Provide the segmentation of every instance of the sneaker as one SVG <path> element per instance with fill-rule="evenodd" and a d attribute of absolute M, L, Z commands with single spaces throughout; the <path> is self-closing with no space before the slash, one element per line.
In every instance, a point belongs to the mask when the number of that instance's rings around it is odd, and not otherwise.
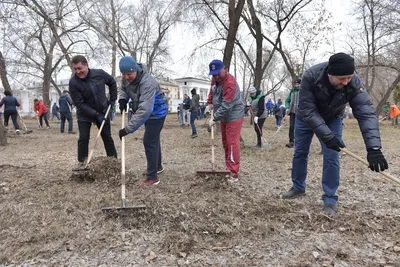
<path fill-rule="evenodd" d="M 228 180 L 229 182 L 234 183 L 238 182 L 239 180 L 236 176 L 236 178 L 231 176 Z"/>
<path fill-rule="evenodd" d="M 163 172 L 165 170 L 163 169 L 165 168 L 161 167 L 157 169 L 157 174 L 159 174 Z M 149 174 L 148 173 L 146 169 L 142 174 L 145 175 Z"/>
<path fill-rule="evenodd" d="M 16 131 L 17 136 L 18 135 L 20 134 L 20 130 L 18 128 Z"/>
<path fill-rule="evenodd" d="M 337 210 L 336 208 L 336 204 L 325 204 L 324 207 L 324 214 L 330 216 L 331 216 L 335 215 Z"/>
<path fill-rule="evenodd" d="M 157 177 L 156 179 L 150 180 L 145 180 L 140 186 L 142 187 L 154 185 L 158 185 L 160 182 L 160 181 Z"/>
<path fill-rule="evenodd" d="M 282 198 L 285 199 L 292 199 L 300 197 L 305 195 L 305 190 L 299 190 L 292 187 L 288 192 L 282 195 Z"/>
<path fill-rule="evenodd" d="M 75 134 L 75 132 L 71 131 L 69 131 L 68 134 Z"/>
<path fill-rule="evenodd" d="M 47 126 L 46 129 L 50 129 L 50 126 Z"/>
<path fill-rule="evenodd" d="M 198 137 L 198 135 L 196 134 L 192 134 L 191 137 L 194 138 Z"/>
<path fill-rule="evenodd" d="M 294 146 L 294 142 L 288 142 L 290 143 L 286 144 L 286 147 L 291 148 L 295 147 Z"/>

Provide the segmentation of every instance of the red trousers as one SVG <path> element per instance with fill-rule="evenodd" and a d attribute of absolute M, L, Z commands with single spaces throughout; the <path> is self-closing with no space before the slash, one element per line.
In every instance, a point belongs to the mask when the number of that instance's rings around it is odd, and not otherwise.
<path fill-rule="evenodd" d="M 240 135 L 243 122 L 243 118 L 235 121 L 229 122 L 221 122 L 220 127 L 221 125 L 222 142 L 225 154 L 226 169 L 231 171 L 231 177 L 238 178 L 238 174 L 240 165 Z"/>

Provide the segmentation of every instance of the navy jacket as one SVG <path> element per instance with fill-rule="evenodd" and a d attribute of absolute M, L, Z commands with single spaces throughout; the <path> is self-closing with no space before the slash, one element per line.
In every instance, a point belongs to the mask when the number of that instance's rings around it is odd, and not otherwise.
<path fill-rule="evenodd" d="M 365 144 L 367 148 L 380 148 L 381 144 L 378 120 L 371 100 L 359 77 L 355 74 L 348 85 L 341 89 L 333 89 L 328 80 L 327 71 L 328 61 L 314 66 L 308 69 L 303 76 L 301 83 L 301 88 L 299 98 L 299 104 L 298 115 L 315 133 L 323 142 L 327 142 L 334 137 L 334 133 L 329 129 L 326 123 L 338 118 L 343 114 L 346 104 L 349 103 L 352 109 L 354 117 L 358 120 L 359 126 L 362 133 Z"/>
<path fill-rule="evenodd" d="M 0 102 L 0 107 L 5 106 L 4 109 L 4 111 L 17 111 L 16 107 L 20 105 L 18 101 L 15 97 L 11 96 L 5 96 Z"/>
<path fill-rule="evenodd" d="M 63 93 L 59 99 L 59 105 L 61 114 L 62 113 L 67 113 L 71 112 L 72 107 L 72 103 L 73 103 L 71 98 L 68 94 L 64 93 Z"/>
<path fill-rule="evenodd" d="M 75 73 L 69 82 L 69 89 L 70 95 L 77 110 L 77 120 L 91 122 L 95 122 L 97 113 L 105 114 L 108 107 L 108 100 L 105 91 L 105 86 L 107 85 L 109 89 L 110 100 L 115 102 L 117 98 L 117 85 L 115 79 L 110 75 L 101 69 L 89 69 L 89 72 L 85 79 L 80 79 Z"/>

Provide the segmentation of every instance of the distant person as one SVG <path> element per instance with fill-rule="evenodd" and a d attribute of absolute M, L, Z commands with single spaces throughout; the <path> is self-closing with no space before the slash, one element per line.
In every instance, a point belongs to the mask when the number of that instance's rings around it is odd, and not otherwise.
<path fill-rule="evenodd" d="M 217 121 L 220 121 L 221 134 L 225 157 L 226 169 L 231 172 L 229 182 L 237 182 L 239 177 L 240 161 L 240 134 L 244 118 L 244 107 L 241 98 L 240 88 L 235 79 L 228 71 L 221 60 L 213 60 L 209 65 L 209 74 L 213 76 L 211 83 L 211 89 L 208 96 L 208 101 L 210 112 L 213 111 L 213 117 L 210 118 L 209 125 L 211 127 L 215 125 Z"/>
<path fill-rule="evenodd" d="M 294 83 L 294 87 L 290 92 L 285 102 L 285 106 L 287 114 L 290 118 L 289 137 L 289 143 L 286 144 L 286 147 L 291 148 L 294 146 L 294 134 L 295 126 L 296 114 L 298 109 L 299 101 L 299 96 L 301 79 L 296 79 Z"/>
<path fill-rule="evenodd" d="M 275 106 L 274 112 L 276 120 L 276 124 L 279 130 L 282 125 L 283 118 L 284 118 L 286 114 L 286 110 L 285 105 L 282 104 L 282 100 L 280 99 L 279 99 Z"/>
<path fill-rule="evenodd" d="M 271 116 L 272 114 L 274 104 L 273 103 L 270 97 L 267 102 L 266 101 L 265 106 L 267 110 L 268 116 Z"/>
<path fill-rule="evenodd" d="M 265 121 L 268 116 L 268 112 L 266 108 L 265 107 L 265 97 L 260 90 L 255 88 L 256 87 L 251 87 L 248 89 L 249 97 L 249 108 L 253 117 L 254 125 L 254 129 L 256 133 L 257 137 L 257 142 L 256 147 L 261 149 L 262 145 L 262 137 L 263 133 L 262 132 L 263 126 Z"/>
<path fill-rule="evenodd" d="M 378 120 L 371 100 L 359 77 L 355 74 L 354 59 L 345 53 L 338 53 L 330 56 L 329 61 L 313 66 L 306 71 L 302 80 L 302 86 L 299 96 L 299 108 L 296 114 L 295 137 L 294 155 L 292 165 L 292 188 L 281 197 L 285 199 L 292 199 L 305 195 L 309 149 L 314 133 L 321 141 L 323 152 L 323 163 L 322 182 L 324 209 L 326 215 L 336 215 L 338 198 L 336 194 L 340 181 L 340 168 L 339 151 L 346 146 L 342 139 L 342 114 L 348 102 L 352 108 L 353 113 L 358 122 L 367 150 L 367 160 L 372 171 L 380 172 L 388 169 L 388 164 L 381 151 L 381 143 Z"/>
<path fill-rule="evenodd" d="M 39 120 L 40 129 L 41 128 L 43 128 L 43 118 L 47 127 L 46 128 L 46 129 L 50 129 L 49 123 L 48 120 L 48 110 L 42 101 L 37 99 L 34 99 L 34 112 L 36 113 Z"/>
<path fill-rule="evenodd" d="M 196 94 L 196 90 L 194 87 L 191 91 L 192 98 L 190 102 L 190 106 L 189 110 L 190 114 L 190 124 L 192 129 L 192 133 L 191 137 L 193 138 L 197 137 L 197 131 L 195 123 L 196 117 L 197 119 L 198 113 L 200 108 L 199 101 L 200 98 L 198 94 Z"/>
<path fill-rule="evenodd" d="M 58 120 L 59 122 L 60 120 L 59 111 L 59 107 L 58 107 L 56 102 L 55 101 L 52 107 L 52 115 L 51 119 L 53 122 L 54 118 L 55 116 Z"/>
<path fill-rule="evenodd" d="M 91 124 L 95 124 L 99 130 L 104 120 L 104 126 L 102 130 L 101 135 L 107 156 L 117 158 L 117 153 L 111 133 L 110 114 L 105 118 L 105 113 L 110 105 L 114 105 L 117 98 L 117 83 L 113 77 L 101 69 L 90 69 L 86 58 L 81 55 L 77 55 L 72 58 L 72 66 L 75 73 L 69 81 L 69 92 L 77 111 L 76 113 L 79 132 L 78 147 L 78 168 L 82 167 L 88 155 Z M 109 91 L 110 99 L 107 99 L 105 88 L 107 84 Z"/>
<path fill-rule="evenodd" d="M 72 111 L 71 113 L 73 103 L 68 91 L 66 90 L 65 89 L 59 99 L 60 115 L 61 116 L 60 131 L 62 133 L 64 133 L 65 126 L 65 122 L 67 119 L 68 123 L 68 134 L 76 134 L 73 130 L 73 124 Z"/>
<path fill-rule="evenodd" d="M 398 118 L 400 115 L 400 111 L 397 105 L 395 104 L 390 104 L 389 102 L 389 108 L 388 110 L 389 116 L 392 120 L 392 125 L 398 125 Z"/>
<path fill-rule="evenodd" d="M 188 114 L 189 112 L 191 99 L 190 98 L 187 94 L 184 94 L 183 107 L 183 117 L 184 125 L 189 125 L 189 119 Z"/>
<path fill-rule="evenodd" d="M 11 91 L 5 89 L 4 93 L 5 97 L 2 98 L 0 102 L 0 109 L 4 104 L 4 125 L 8 130 L 8 126 L 9 118 L 11 117 L 15 130 L 16 134 L 20 134 L 20 130 L 17 117 L 18 117 L 18 114 L 17 107 L 20 107 L 20 104 L 17 99 L 13 96 Z"/>
<path fill-rule="evenodd" d="M 162 159 L 160 135 L 167 115 L 168 109 L 165 99 L 165 95 L 155 78 L 149 73 L 145 65 L 137 62 L 132 56 L 124 56 L 119 63 L 119 67 L 122 74 L 121 88 L 119 98 L 119 105 L 121 113 L 125 112 L 128 100 L 132 98 L 132 103 L 131 108 L 133 112 L 126 126 L 118 131 L 120 139 L 126 135 L 134 133 L 143 125 L 145 126 L 143 141 L 147 164 L 147 169 L 144 173 L 146 180 L 139 186 L 150 186 L 159 184 L 158 174 L 164 171 L 162 164 Z"/>

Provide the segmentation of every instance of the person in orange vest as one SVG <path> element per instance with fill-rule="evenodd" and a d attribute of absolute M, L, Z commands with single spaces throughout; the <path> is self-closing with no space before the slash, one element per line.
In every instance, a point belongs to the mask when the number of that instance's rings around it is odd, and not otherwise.
<path fill-rule="evenodd" d="M 389 116 L 392 120 L 392 124 L 394 125 L 394 124 L 398 125 L 398 118 L 400 114 L 400 110 L 396 104 L 390 104 L 389 107 L 389 112 L 388 110 Z"/>

